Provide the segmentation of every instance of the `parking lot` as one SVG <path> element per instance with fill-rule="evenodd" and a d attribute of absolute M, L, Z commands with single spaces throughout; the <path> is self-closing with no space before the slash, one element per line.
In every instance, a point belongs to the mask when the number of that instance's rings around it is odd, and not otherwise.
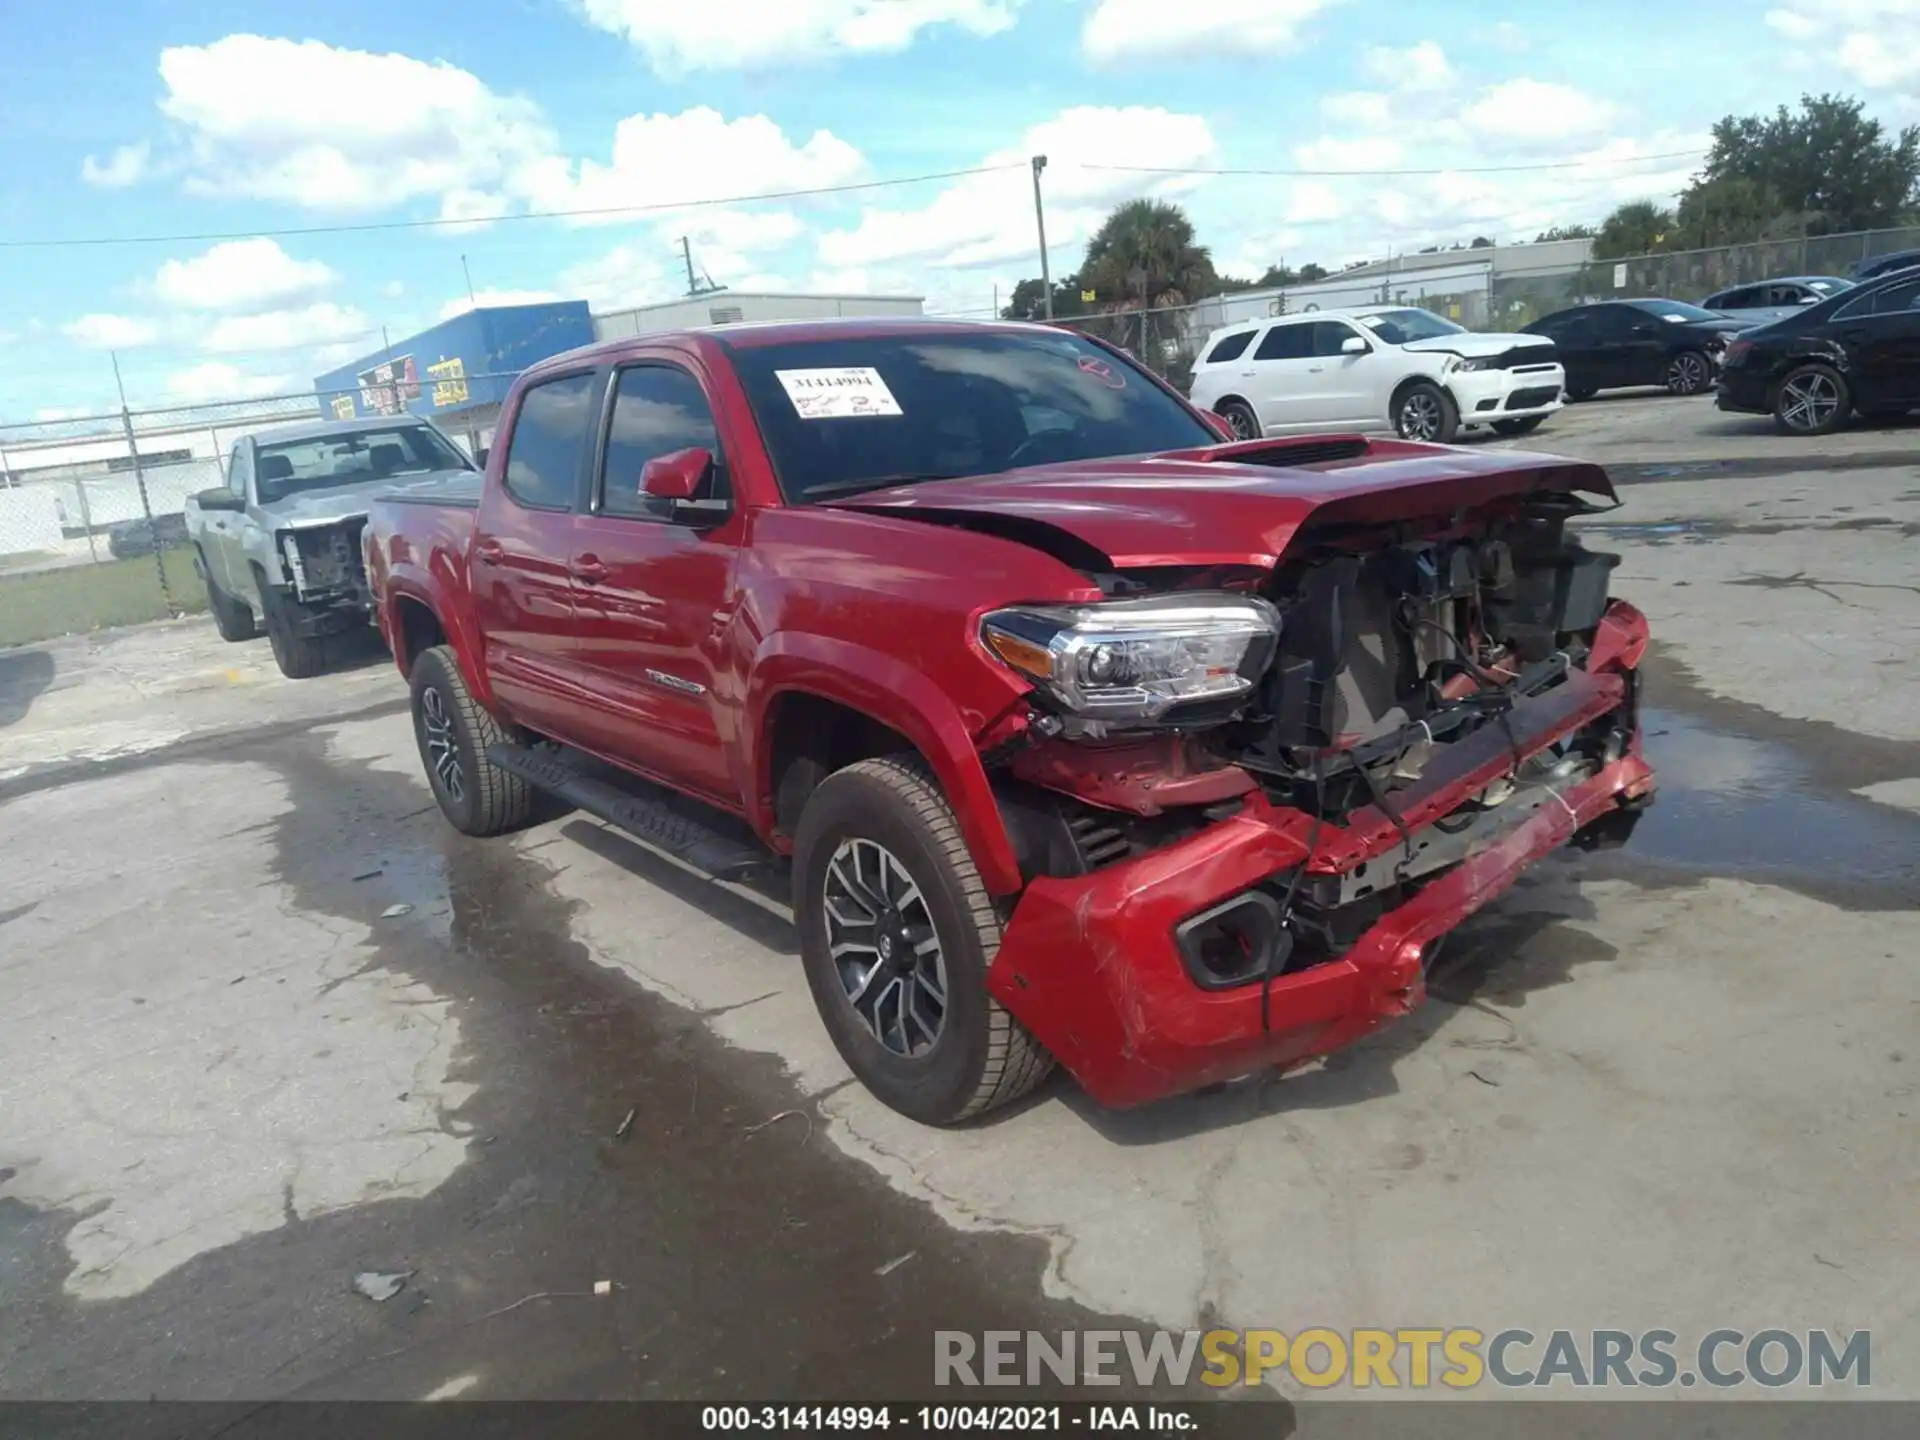
<path fill-rule="evenodd" d="M 1327 1326 L 1871 1330 L 1874 1394 L 1920 1397 L 1920 946 L 1920 423 L 1857 428 L 1809 442 L 1694 400 L 1626 396 L 1570 407 L 1524 444 L 1614 466 L 1623 506 L 1586 526 L 1588 544 L 1624 555 L 1612 585 L 1651 616 L 1648 739 L 1662 795 L 1625 851 L 1552 858 L 1449 945 L 1423 1011 L 1318 1067 L 1127 1113 L 1101 1112 L 1057 1074 L 1034 1099 L 969 1130 L 920 1129 L 853 1086 L 815 1016 L 780 905 L 755 891 L 703 882 L 581 815 L 552 818 L 508 840 L 466 841 L 441 821 L 421 776 L 402 685 L 376 644 L 320 680 L 282 681 L 263 643 L 223 646 L 204 616 L 0 653 L 0 1313 L 0 1395 L 58 1397 L 909 1396 L 930 1385 L 933 1331 L 1118 1326 Z M 360 1271 L 407 1274 L 399 1294 L 377 1303 L 350 1288 Z"/>

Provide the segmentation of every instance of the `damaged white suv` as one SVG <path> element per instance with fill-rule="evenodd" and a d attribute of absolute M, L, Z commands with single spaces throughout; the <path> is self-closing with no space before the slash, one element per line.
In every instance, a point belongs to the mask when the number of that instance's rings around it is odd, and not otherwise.
<path fill-rule="evenodd" d="M 1387 305 L 1335 311 L 1317 311 L 1246 322 L 1215 331 L 1195 369 L 1190 398 L 1224 418 L 1239 439 L 1319 431 L 1392 431 L 1407 439 L 1448 442 L 1462 429 L 1488 424 L 1503 435 L 1527 434 L 1563 404 L 1564 374 L 1552 343 L 1537 335 L 1476 333 L 1423 309 Z"/>

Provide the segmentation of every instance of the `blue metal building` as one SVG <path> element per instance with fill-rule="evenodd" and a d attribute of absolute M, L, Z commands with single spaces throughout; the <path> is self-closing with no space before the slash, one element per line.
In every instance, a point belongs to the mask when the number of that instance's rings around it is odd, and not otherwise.
<path fill-rule="evenodd" d="M 314 379 L 323 416 L 342 419 L 407 412 L 430 417 L 449 430 L 478 441 L 482 431 L 490 431 L 513 378 L 540 360 L 594 342 L 594 328 L 586 301 L 476 308 Z"/>

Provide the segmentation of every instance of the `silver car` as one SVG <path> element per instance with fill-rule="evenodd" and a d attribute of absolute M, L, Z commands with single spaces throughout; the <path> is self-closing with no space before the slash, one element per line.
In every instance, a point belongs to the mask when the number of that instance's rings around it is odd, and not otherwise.
<path fill-rule="evenodd" d="M 1701 302 L 1702 307 L 1755 326 L 1774 322 L 1853 287 L 1854 281 L 1832 276 L 1798 276 L 1780 278 L 1720 291 Z"/>
<path fill-rule="evenodd" d="M 276 428 L 240 439 L 231 453 L 226 485 L 201 491 L 185 502 L 185 523 L 219 634 L 230 642 L 252 638 L 264 625 L 279 669 L 292 679 L 317 675 L 326 663 L 328 637 L 370 622 L 371 604 L 360 541 L 370 502 L 379 496 L 472 483 L 475 467 L 445 434 L 423 418 L 403 416 L 389 419 L 318 421 Z"/>

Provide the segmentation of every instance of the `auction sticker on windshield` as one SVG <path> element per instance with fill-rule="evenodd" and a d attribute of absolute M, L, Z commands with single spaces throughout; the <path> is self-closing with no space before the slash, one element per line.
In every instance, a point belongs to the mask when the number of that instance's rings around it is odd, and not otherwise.
<path fill-rule="evenodd" d="M 839 367 L 815 369 L 776 370 L 775 374 L 802 419 L 846 418 L 864 416 L 901 416 L 903 411 L 877 370 L 871 367 Z"/>

